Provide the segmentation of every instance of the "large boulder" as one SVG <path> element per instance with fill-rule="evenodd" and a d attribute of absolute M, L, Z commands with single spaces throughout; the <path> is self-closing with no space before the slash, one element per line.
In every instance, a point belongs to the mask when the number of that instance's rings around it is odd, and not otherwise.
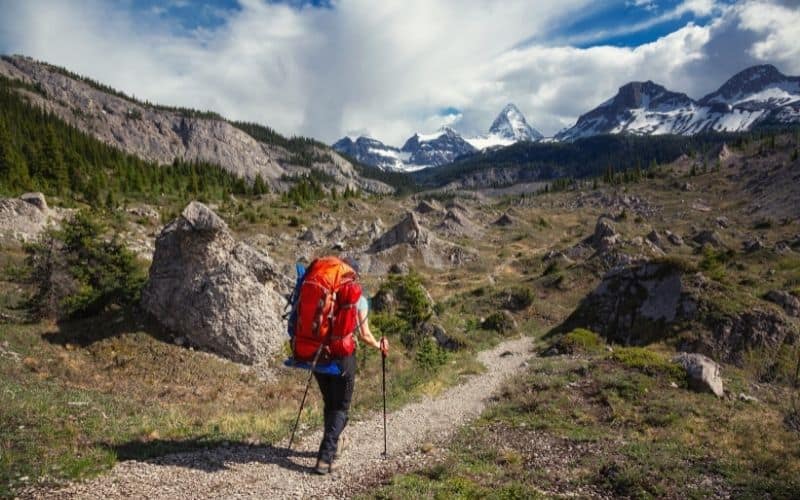
<path fill-rule="evenodd" d="M 657 340 L 665 326 L 680 321 L 693 319 L 697 311 L 698 304 L 691 292 L 681 269 L 669 262 L 651 262 L 615 269 L 605 275 L 599 286 L 584 299 L 568 321 L 569 327 L 583 327 L 599 333 L 611 341 L 623 344 L 644 344 Z"/>
<path fill-rule="evenodd" d="M 695 353 L 681 353 L 672 360 L 679 364 L 686 370 L 688 377 L 689 387 L 698 392 L 707 392 L 712 393 L 718 397 L 724 397 L 723 383 L 720 373 L 720 369 L 719 365 L 709 358 L 701 354 Z"/>
<path fill-rule="evenodd" d="M 189 344 L 205 349 L 237 362 L 252 364 L 267 360 L 280 350 L 285 337 L 285 327 L 281 317 L 285 301 L 282 293 L 287 291 L 289 284 L 279 273 L 277 267 L 267 255 L 244 243 L 235 241 L 225 222 L 203 203 L 192 202 L 185 208 L 180 216 L 165 226 L 157 239 L 148 281 L 142 293 L 142 306 L 162 324 L 186 339 Z"/>
<path fill-rule="evenodd" d="M 406 216 L 397 224 L 382 235 L 373 242 L 370 248 L 370 252 L 379 252 L 404 243 L 416 248 L 429 245 L 432 240 L 432 236 L 426 229 L 422 227 L 415 213 L 413 212 L 407 212 Z"/>
<path fill-rule="evenodd" d="M 600 217 L 597 222 L 594 233 L 591 239 L 591 244 L 599 251 L 607 251 L 616 245 L 620 240 L 620 235 L 618 234 L 614 225 L 610 220 L 604 217 Z"/>
<path fill-rule="evenodd" d="M 55 214 L 48 208 L 44 196 L 40 193 L 27 193 L 18 198 L 0 199 L 0 240 L 6 239 L 20 242 L 35 241 L 46 229 Z"/>

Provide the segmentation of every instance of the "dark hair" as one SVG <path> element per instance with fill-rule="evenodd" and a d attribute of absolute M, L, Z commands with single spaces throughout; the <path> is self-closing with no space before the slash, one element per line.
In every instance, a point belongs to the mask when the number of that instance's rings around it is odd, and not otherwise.
<path fill-rule="evenodd" d="M 356 271 L 356 273 L 360 273 L 360 266 L 354 257 L 348 256 L 343 259 L 345 263 L 349 265 L 352 269 Z"/>

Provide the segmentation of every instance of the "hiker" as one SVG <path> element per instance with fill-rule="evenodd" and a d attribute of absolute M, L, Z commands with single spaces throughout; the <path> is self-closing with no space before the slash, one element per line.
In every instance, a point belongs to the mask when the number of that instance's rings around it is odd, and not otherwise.
<path fill-rule="evenodd" d="M 350 257 L 344 260 L 333 256 L 317 258 L 306 268 L 300 264 L 296 266 L 298 274 L 295 290 L 290 297 L 291 311 L 288 317 L 288 332 L 291 339 L 292 356 L 284 363 L 288 366 L 307 369 L 311 371 L 290 439 L 288 449 L 292 444 L 312 376 L 317 380 L 324 402 L 324 435 L 320 444 L 315 472 L 325 475 L 333 470 L 333 462 L 336 457 L 340 436 L 348 420 L 348 413 L 354 388 L 356 364 L 355 355 L 358 339 L 367 345 L 381 350 L 385 369 L 385 357 L 388 353 L 389 344 L 387 339 L 376 340 L 371 332 L 367 318 L 368 312 L 368 303 L 358 282 L 358 264 Z"/>
<path fill-rule="evenodd" d="M 348 413 L 354 389 L 356 364 L 355 352 L 349 355 L 335 360 L 339 367 L 341 375 L 316 372 L 314 374 L 323 397 L 324 405 L 324 434 L 320 444 L 316 466 L 314 470 L 317 474 L 326 474 L 334 471 L 334 459 L 338 456 L 337 451 L 341 434 L 348 421 Z M 370 329 L 367 317 L 368 313 L 368 303 L 363 294 L 357 301 L 358 324 L 355 332 L 360 340 L 366 345 L 379 349 L 385 357 L 388 353 L 389 347 L 388 339 L 382 337 L 380 341 L 376 340 Z M 358 273 L 360 267 L 351 259 L 347 259 L 347 263 Z"/>

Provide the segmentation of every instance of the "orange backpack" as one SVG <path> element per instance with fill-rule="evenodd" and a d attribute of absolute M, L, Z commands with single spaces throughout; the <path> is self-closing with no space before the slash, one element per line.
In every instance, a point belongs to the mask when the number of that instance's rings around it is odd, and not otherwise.
<path fill-rule="evenodd" d="M 361 288 L 357 281 L 357 274 L 354 269 L 337 257 L 323 257 L 312 262 L 305 274 L 299 287 L 293 329 L 292 348 L 294 361 L 303 362 L 321 362 L 348 356 L 354 353 L 356 347 L 354 333 L 359 324 L 357 305 L 362 293 Z"/>

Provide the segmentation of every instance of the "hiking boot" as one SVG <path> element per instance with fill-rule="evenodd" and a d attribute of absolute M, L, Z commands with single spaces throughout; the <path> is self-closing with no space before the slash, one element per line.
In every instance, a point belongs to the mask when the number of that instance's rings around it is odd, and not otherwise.
<path fill-rule="evenodd" d="M 334 462 L 328 463 L 321 459 L 318 459 L 315 467 L 313 471 L 315 474 L 322 475 L 326 475 L 335 472 L 336 466 Z"/>

